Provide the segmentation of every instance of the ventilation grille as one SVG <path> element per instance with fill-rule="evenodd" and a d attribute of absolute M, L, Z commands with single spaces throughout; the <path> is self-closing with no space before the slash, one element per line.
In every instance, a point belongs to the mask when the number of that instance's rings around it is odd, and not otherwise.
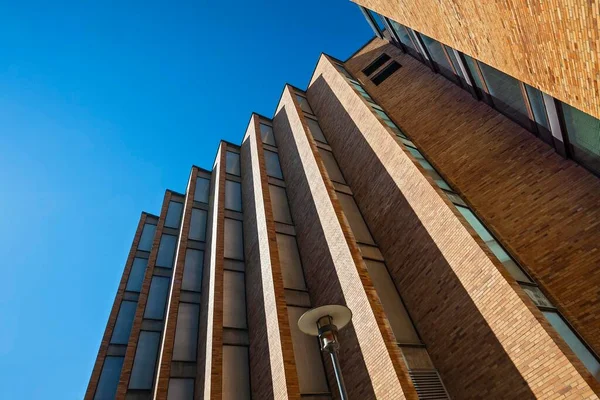
<path fill-rule="evenodd" d="M 409 370 L 409 373 L 417 392 L 419 399 L 427 400 L 450 399 L 441 380 L 436 370 Z"/>

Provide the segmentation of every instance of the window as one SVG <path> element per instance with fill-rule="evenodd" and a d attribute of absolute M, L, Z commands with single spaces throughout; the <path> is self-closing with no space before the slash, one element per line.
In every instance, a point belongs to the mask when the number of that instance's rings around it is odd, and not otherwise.
<path fill-rule="evenodd" d="M 270 196 L 271 202 L 272 207 L 273 217 L 276 222 L 280 222 L 288 224 L 293 224 L 292 218 L 289 210 L 288 201 L 285 189 L 281 187 L 273 185 L 269 185 Z"/>
<path fill-rule="evenodd" d="M 367 9 L 368 12 L 373 20 L 377 26 L 380 32 L 382 32 L 385 30 L 385 26 L 383 23 L 382 18 L 378 13 L 374 12 L 371 10 Z"/>
<path fill-rule="evenodd" d="M 542 311 L 542 313 L 571 349 L 596 379 L 600 379 L 600 364 L 598 360 L 590 351 L 558 313 L 553 311 Z"/>
<path fill-rule="evenodd" d="M 273 130 L 272 126 L 261 123 L 260 122 L 260 127 L 261 139 L 263 143 L 268 144 L 274 146 L 276 146 Z"/>
<path fill-rule="evenodd" d="M 326 379 L 326 375 L 324 369 L 318 339 L 307 335 L 300 331 L 297 323 L 300 317 L 307 309 L 299 307 L 287 306 L 294 354 L 298 376 L 300 392 L 303 394 L 318 393 L 329 393 L 329 388 Z"/>
<path fill-rule="evenodd" d="M 225 208 L 230 210 L 242 212 L 242 206 L 241 183 L 225 180 Z"/>
<path fill-rule="evenodd" d="M 207 215 L 207 211 L 194 208 L 193 207 L 191 215 L 191 220 L 189 234 L 189 239 L 200 241 L 206 241 L 206 231 Z"/>
<path fill-rule="evenodd" d="M 345 181 L 337 163 L 333 155 L 333 153 L 324 149 L 318 148 L 320 154 L 330 179 L 333 181 L 344 184 L 347 182 Z"/>
<path fill-rule="evenodd" d="M 200 307 L 198 304 L 184 303 L 183 302 L 179 304 L 173 352 L 173 360 L 182 361 L 195 361 L 197 354 L 198 328 Z"/>
<path fill-rule="evenodd" d="M 543 98 L 542 92 L 526 84 L 524 84 L 535 121 L 540 138 L 551 145 L 553 141 L 549 123 L 547 116 L 547 113 Z"/>
<path fill-rule="evenodd" d="M 134 258 L 134 260 L 130 272 L 126 288 L 127 291 L 140 292 L 146 269 L 148 260 L 141 258 Z"/>
<path fill-rule="evenodd" d="M 210 185 L 210 180 L 208 179 L 200 177 L 196 179 L 196 184 L 194 196 L 194 200 L 199 202 L 208 203 L 209 201 Z"/>
<path fill-rule="evenodd" d="M 373 76 L 371 80 L 375 85 L 379 85 L 380 84 L 393 74 L 394 72 L 398 70 L 401 66 L 398 62 L 394 61 L 392 61 L 382 70 L 374 76 Z"/>
<path fill-rule="evenodd" d="M 480 75 L 478 71 L 478 67 L 475 60 L 466 54 L 463 54 L 464 57 L 466 62 L 466 65 L 474 81 L 474 83 L 479 90 L 479 94 L 482 95 L 481 94 L 484 90 L 483 84 L 480 78 Z"/>
<path fill-rule="evenodd" d="M 490 94 L 493 98 L 494 105 L 498 110 L 523 126 L 528 127 L 529 118 L 519 81 L 508 75 L 494 68 L 483 63 L 479 62 L 480 67 L 488 88 Z"/>
<path fill-rule="evenodd" d="M 155 231 L 157 226 L 153 224 L 145 224 L 143 228 L 142 232 L 138 246 L 138 250 L 146 251 L 150 252 L 152 247 Z"/>
<path fill-rule="evenodd" d="M 167 268 L 172 268 L 173 266 L 174 259 L 177 242 L 177 237 L 173 235 L 162 234 L 157 257 L 156 266 Z"/>
<path fill-rule="evenodd" d="M 167 213 L 165 221 L 165 226 L 171 228 L 178 228 L 180 224 L 183 208 L 183 203 L 172 201 L 170 200 Z"/>
<path fill-rule="evenodd" d="M 308 128 L 314 139 L 318 141 L 323 143 L 327 143 L 326 139 L 317 121 L 316 121 L 311 118 L 306 118 L 306 120 Z"/>
<path fill-rule="evenodd" d="M 434 168 L 424 157 L 416 148 L 408 147 L 407 146 L 407 150 L 414 156 L 416 160 L 425 170 L 433 179 L 436 184 L 442 189 L 449 191 L 452 191 L 451 187 L 445 181 L 438 173 Z"/>
<path fill-rule="evenodd" d="M 569 105 L 561 102 L 562 110 L 569 140 L 571 147 L 570 148 L 573 158 L 597 173 L 600 173 L 600 120 Z"/>
<path fill-rule="evenodd" d="M 302 266 L 296 240 L 294 236 L 276 233 L 276 237 L 284 285 L 285 288 L 300 290 L 307 290 L 304 278 Z"/>
<path fill-rule="evenodd" d="M 223 288 L 223 326 L 232 328 L 247 329 L 245 294 L 245 277 L 243 273 L 226 270 L 224 271 Z"/>
<path fill-rule="evenodd" d="M 390 20 L 392 28 L 396 33 L 400 41 L 405 47 L 408 53 L 415 57 L 420 59 L 418 51 L 410 37 L 406 28 L 406 27 L 396 22 L 397 21 Z"/>
<path fill-rule="evenodd" d="M 432 60 L 440 70 L 440 73 L 450 80 L 455 80 L 455 75 L 441 43 L 423 34 L 419 34 Z"/>
<path fill-rule="evenodd" d="M 127 344 L 128 342 L 137 307 L 137 302 L 129 301 L 122 301 L 120 307 L 114 328 L 110 342 L 112 344 Z"/>
<path fill-rule="evenodd" d="M 107 356 L 104 361 L 95 395 L 93 400 L 102 400 L 113 399 L 116 397 L 116 393 L 119 382 L 124 357 Z"/>
<path fill-rule="evenodd" d="M 357 242 L 368 244 L 375 244 L 373 240 L 366 224 L 352 196 L 338 192 L 336 193 L 348 222 Z"/>
<path fill-rule="evenodd" d="M 371 260 L 364 260 L 376 291 L 380 299 L 389 322 L 398 343 L 405 344 L 420 344 L 421 342 L 395 286 L 384 263 Z"/>
<path fill-rule="evenodd" d="M 169 381 L 169 384 L 167 396 L 167 400 L 193 400 L 194 392 L 194 379 L 171 378 Z"/>
<path fill-rule="evenodd" d="M 366 75 L 369 76 L 391 59 L 391 58 L 388 54 L 384 53 L 379 56 L 365 68 L 361 71 Z"/>
<path fill-rule="evenodd" d="M 444 45 L 444 47 L 449 58 L 455 71 L 463 82 L 467 83 L 466 82 L 464 75 L 460 66 L 459 60 L 457 58 L 455 53 L 451 47 Z"/>
<path fill-rule="evenodd" d="M 153 276 L 152 279 L 144 315 L 144 318 L 160 320 L 163 319 L 169 289 L 170 279 L 166 277 Z"/>
<path fill-rule="evenodd" d="M 204 256 L 204 252 L 199 250 L 187 249 L 184 267 L 182 283 L 181 289 L 184 290 L 199 292 L 201 291 L 202 279 Z"/>
<path fill-rule="evenodd" d="M 314 113 L 311 108 L 306 97 L 302 96 L 297 94 L 296 97 L 302 111 L 314 115 Z"/>
<path fill-rule="evenodd" d="M 225 218 L 224 229 L 224 254 L 225 258 L 228 258 L 240 260 L 244 260 L 243 235 L 242 223 L 241 221 L 228 218 Z"/>
<path fill-rule="evenodd" d="M 228 151 L 226 153 L 226 173 L 239 176 L 241 175 L 240 166 L 240 155 L 237 153 L 235 153 Z"/>
<path fill-rule="evenodd" d="M 152 388 L 160 338 L 160 332 L 141 331 L 140 334 L 137 346 L 129 384 L 129 389 L 144 389 L 148 390 Z"/>
<path fill-rule="evenodd" d="M 249 359 L 247 347 L 241 346 L 237 346 L 223 345 L 223 356 L 222 365 L 223 375 L 228 379 L 222 379 L 222 400 L 251 400 L 249 366 Z"/>
<path fill-rule="evenodd" d="M 280 166 L 278 154 L 270 151 L 264 151 L 264 155 L 267 175 L 274 177 L 274 178 L 283 179 L 283 175 Z"/>

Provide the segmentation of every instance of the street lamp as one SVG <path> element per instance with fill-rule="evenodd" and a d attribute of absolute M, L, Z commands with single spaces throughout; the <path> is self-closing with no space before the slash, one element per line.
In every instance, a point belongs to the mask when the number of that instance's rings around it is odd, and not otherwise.
<path fill-rule="evenodd" d="M 341 400 L 347 400 L 348 398 L 338 357 L 339 342 L 337 335 L 338 330 L 343 328 L 352 320 L 352 312 L 348 307 L 340 305 L 325 305 L 305 312 L 298 320 L 298 326 L 301 331 L 308 335 L 319 337 L 321 350 L 330 354 L 340 394 Z"/>

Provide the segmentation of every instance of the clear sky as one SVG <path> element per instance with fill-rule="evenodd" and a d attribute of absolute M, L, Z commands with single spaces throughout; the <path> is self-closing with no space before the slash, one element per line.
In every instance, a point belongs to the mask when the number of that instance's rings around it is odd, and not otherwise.
<path fill-rule="evenodd" d="M 210 168 L 220 138 L 239 144 L 252 110 L 271 117 L 285 82 L 305 88 L 321 51 L 345 60 L 373 35 L 356 5 L 347 0 L 261 1 L 76 1 L 48 2 L 4 2 L 0 10 L 0 250 L 2 254 L 0 292 L 0 399 L 80 399 L 84 394 L 141 210 L 157 214 L 166 188 L 184 192 L 191 164 Z"/>

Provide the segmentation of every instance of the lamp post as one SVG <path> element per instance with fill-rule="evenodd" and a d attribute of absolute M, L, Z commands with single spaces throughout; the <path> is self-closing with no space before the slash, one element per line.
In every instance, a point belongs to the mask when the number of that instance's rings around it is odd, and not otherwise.
<path fill-rule="evenodd" d="M 307 311 L 299 318 L 298 323 L 299 329 L 306 334 L 312 336 L 318 336 L 321 348 L 321 350 L 330 354 L 339 390 L 341 400 L 347 400 L 348 398 L 338 357 L 338 350 L 340 346 L 337 335 L 338 330 L 343 328 L 352 320 L 352 313 L 350 309 L 341 305 L 326 305 Z"/>

